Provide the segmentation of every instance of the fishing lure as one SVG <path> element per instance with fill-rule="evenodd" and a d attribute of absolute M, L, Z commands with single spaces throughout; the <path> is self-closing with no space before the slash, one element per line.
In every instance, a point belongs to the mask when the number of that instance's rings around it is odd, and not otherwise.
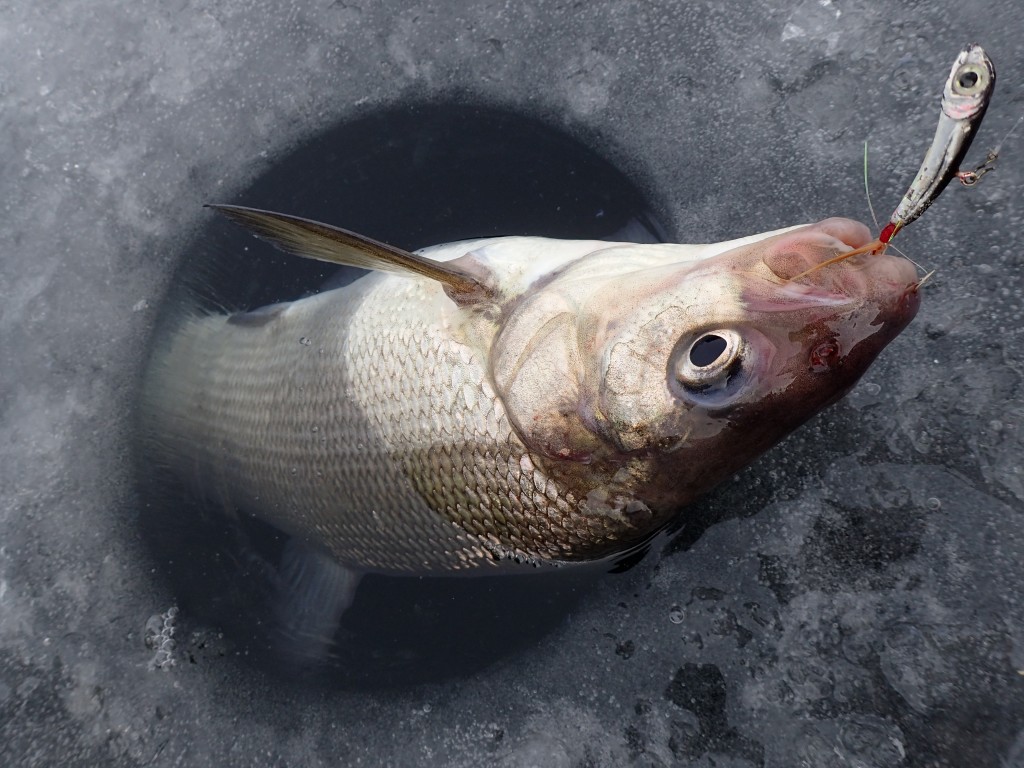
<path fill-rule="evenodd" d="M 973 44 L 961 51 L 954 62 L 942 92 L 940 117 L 933 140 L 913 181 L 876 240 L 823 262 L 795 276 L 791 280 L 799 279 L 816 270 L 862 254 L 880 254 L 898 232 L 921 216 L 955 177 L 967 186 L 972 186 L 993 167 L 1000 147 L 991 150 L 983 163 L 973 170 L 961 171 L 959 167 L 967 153 L 989 105 L 996 81 L 995 67 L 981 46 Z"/>
<path fill-rule="evenodd" d="M 980 46 L 972 45 L 959 54 L 946 81 L 941 98 L 941 112 L 935 135 L 916 176 L 886 225 L 879 234 L 878 240 L 883 245 L 889 243 L 900 230 L 921 216 L 954 178 L 968 179 L 968 183 L 976 183 L 977 179 L 991 168 L 992 152 L 984 165 L 973 171 L 961 172 L 960 167 L 987 110 L 996 81 L 996 74 L 992 62 Z"/>

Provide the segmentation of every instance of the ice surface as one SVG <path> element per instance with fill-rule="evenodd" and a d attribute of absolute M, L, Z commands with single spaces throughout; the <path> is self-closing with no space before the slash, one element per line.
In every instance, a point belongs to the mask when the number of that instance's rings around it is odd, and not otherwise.
<path fill-rule="evenodd" d="M 130 402 L 148 333 L 182 241 L 204 220 L 200 203 L 232 194 L 292 145 L 334 123 L 404 99 L 457 95 L 541 115 L 585 138 L 648 188 L 680 238 L 720 240 L 836 214 L 867 218 L 861 175 L 862 144 L 869 141 L 874 204 L 887 215 L 911 178 L 933 132 L 939 87 L 958 48 L 977 40 L 995 59 L 1000 81 L 975 153 L 996 142 L 1021 112 L 1024 12 L 1015 0 L 913 4 L 808 0 L 791 4 L 710 2 L 351 2 L 26 0 L 0 3 L 0 408 L 0 765 L 437 765 L 1024 766 L 1024 540 L 1024 284 L 1021 251 L 1024 135 L 1006 143 L 998 169 L 973 191 L 953 188 L 896 242 L 937 274 L 926 291 L 921 314 L 848 398 L 702 504 L 700 514 L 722 520 L 705 531 L 685 529 L 659 562 L 601 582 L 556 630 L 530 649 L 459 682 L 356 694 L 291 686 L 253 670 L 213 628 L 182 625 L 174 637 L 175 664 L 155 669 L 146 624 L 176 603 L 140 541 L 130 478 Z"/>

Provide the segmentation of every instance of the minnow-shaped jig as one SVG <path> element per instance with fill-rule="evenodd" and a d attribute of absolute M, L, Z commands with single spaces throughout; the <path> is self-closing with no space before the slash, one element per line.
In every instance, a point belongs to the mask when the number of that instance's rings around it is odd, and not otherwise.
<path fill-rule="evenodd" d="M 935 200 L 952 180 L 960 176 L 960 167 L 987 110 L 996 81 L 996 73 L 992 62 L 980 46 L 970 45 L 957 56 L 943 90 L 941 101 L 941 113 L 933 140 L 916 176 L 878 238 L 881 244 L 888 244 L 900 229 L 917 219 Z M 991 167 L 987 159 L 983 168 L 973 172 L 974 181 Z"/>
<path fill-rule="evenodd" d="M 900 230 L 921 216 L 955 177 L 967 186 L 972 186 L 993 167 L 999 150 L 998 146 L 989 152 L 984 163 L 972 170 L 962 172 L 959 167 L 967 153 L 988 107 L 995 86 L 996 76 L 994 65 L 980 46 L 973 44 L 960 52 L 945 83 L 941 98 L 941 112 L 935 135 L 915 178 L 876 240 L 858 248 L 839 254 L 792 277 L 791 282 L 800 279 L 817 270 L 863 254 L 881 254 Z"/>

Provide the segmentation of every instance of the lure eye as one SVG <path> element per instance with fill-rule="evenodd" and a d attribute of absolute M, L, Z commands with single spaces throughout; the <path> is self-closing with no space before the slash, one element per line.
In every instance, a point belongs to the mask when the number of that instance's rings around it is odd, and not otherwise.
<path fill-rule="evenodd" d="M 744 358 L 748 352 L 748 345 L 740 334 L 730 329 L 719 329 L 701 334 L 695 338 L 683 339 L 677 347 L 670 369 L 671 376 L 689 395 L 699 395 L 706 399 L 722 400 L 736 391 L 743 378 Z"/>
<path fill-rule="evenodd" d="M 982 68 L 974 64 L 964 64 L 958 71 L 956 75 L 953 79 L 953 90 L 956 94 L 966 96 L 972 96 L 984 90 L 986 83 L 986 73 Z"/>

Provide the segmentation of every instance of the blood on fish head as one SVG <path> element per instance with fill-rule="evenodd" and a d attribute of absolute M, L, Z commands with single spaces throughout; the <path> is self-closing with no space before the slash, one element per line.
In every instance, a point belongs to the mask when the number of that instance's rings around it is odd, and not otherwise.
<path fill-rule="evenodd" d="M 889 343 L 912 321 L 920 304 L 916 270 L 908 260 L 891 255 L 866 253 L 792 278 L 850 249 L 859 249 L 872 242 L 871 232 L 863 224 L 835 217 L 722 255 L 701 265 L 712 284 L 716 265 L 738 278 L 730 290 L 723 287 L 724 307 L 713 311 L 714 318 L 680 339 L 669 368 L 670 385 L 686 408 L 675 431 L 685 430 L 698 421 L 706 437 L 683 449 L 688 455 L 657 462 L 664 470 L 652 472 L 653 487 L 645 493 L 663 504 L 678 504 L 677 487 L 670 478 L 675 461 L 708 465 L 715 469 L 692 477 L 695 487 L 706 477 L 708 487 L 742 467 L 850 390 Z M 713 337 L 724 337 L 729 342 L 709 367 L 699 355 Z M 722 348 L 720 341 L 705 358 Z"/>
<path fill-rule="evenodd" d="M 673 256 L 672 246 L 658 246 L 665 257 L 653 264 L 650 252 L 637 251 L 637 268 L 607 277 L 605 266 L 588 282 L 586 257 L 541 288 L 506 324 L 521 333 L 528 316 L 535 335 L 528 341 L 519 341 L 512 356 L 495 355 L 494 376 L 512 421 L 527 444 L 548 461 L 547 469 L 585 494 L 601 488 L 640 500 L 653 513 L 643 523 L 650 527 L 743 466 L 849 390 L 888 343 L 912 320 L 919 304 L 915 269 L 906 259 L 870 253 L 803 274 L 812 267 L 872 241 L 866 226 L 847 219 L 828 219 L 816 224 L 771 235 L 696 261 L 692 255 Z M 598 255 L 603 261 L 631 259 L 629 245 Z"/>

